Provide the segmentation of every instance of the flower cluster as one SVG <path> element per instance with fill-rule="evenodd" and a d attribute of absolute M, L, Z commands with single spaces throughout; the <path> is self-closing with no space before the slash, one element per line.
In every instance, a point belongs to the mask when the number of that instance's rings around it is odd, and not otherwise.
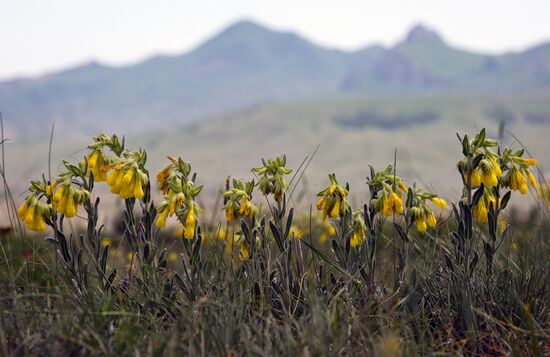
<path fill-rule="evenodd" d="M 123 151 L 123 146 L 116 135 L 110 137 L 103 133 L 99 134 L 100 135 L 92 137 L 93 143 L 87 147 L 91 150 L 90 151 L 82 162 L 81 165 L 86 167 L 86 176 L 88 176 L 92 173 L 96 182 L 105 182 L 107 179 L 107 173 L 112 168 L 113 158 L 104 151 L 105 148 L 109 148 L 116 156 L 120 156 Z"/>
<path fill-rule="evenodd" d="M 78 206 L 83 204 L 87 200 L 89 199 L 90 193 L 86 189 L 77 187 L 71 183 L 71 178 L 67 177 L 61 181 L 57 184 L 57 190 L 53 195 L 52 204 L 53 202 L 53 207 L 57 212 L 69 217 L 73 217 L 77 214 Z"/>
<path fill-rule="evenodd" d="M 50 205 L 40 202 L 34 194 L 31 194 L 27 196 L 24 204 L 18 209 L 17 214 L 20 220 L 23 221 L 28 228 L 33 231 L 44 232 L 46 227 L 45 220 L 50 217 L 52 209 Z"/>
<path fill-rule="evenodd" d="M 164 193 L 163 200 L 157 207 L 157 214 L 159 215 L 156 221 L 157 228 L 163 228 L 166 223 L 166 219 L 175 215 L 183 227 L 183 237 L 190 240 L 194 238 L 200 209 L 199 204 L 195 201 L 198 194 L 202 191 L 202 186 L 195 187 L 194 178 L 189 180 L 189 175 L 191 171 L 191 165 L 180 158 L 178 160 L 168 157 L 171 163 L 157 174 L 158 188 Z"/>
<path fill-rule="evenodd" d="M 458 164 L 458 168 L 463 177 L 464 186 L 474 188 L 483 184 L 487 187 L 493 187 L 497 185 L 502 174 L 502 169 L 499 163 L 499 156 L 490 149 L 499 145 L 497 140 L 487 139 L 485 130 L 484 129 L 471 141 L 466 134 L 463 138 L 458 137 L 462 142 L 464 158 Z"/>
<path fill-rule="evenodd" d="M 51 202 L 55 211 L 69 218 L 76 216 L 78 210 L 78 206 L 89 200 L 90 192 L 83 186 L 83 182 L 78 181 L 78 178 L 82 178 L 85 173 L 85 164 L 73 165 L 65 161 L 63 161 L 66 171 L 62 172 L 55 180 L 45 187 L 43 191 L 48 198 L 51 198 Z"/>
<path fill-rule="evenodd" d="M 257 216 L 258 210 L 255 205 L 251 202 L 252 194 L 255 183 L 253 180 L 244 184 L 242 181 L 233 179 L 233 188 L 222 193 L 225 201 L 224 211 L 225 210 L 227 220 L 230 222 L 237 220 L 242 217 L 247 217 L 251 218 Z"/>
<path fill-rule="evenodd" d="M 464 158 L 458 164 L 458 168 L 462 176 L 465 188 L 464 198 L 471 197 L 470 190 L 479 187 L 483 184 L 485 188 L 482 197 L 474 203 L 473 212 L 474 216 L 479 222 L 484 223 L 488 221 L 488 213 L 491 202 L 494 208 L 498 208 L 499 189 L 506 188 L 524 194 L 528 194 L 528 183 L 536 190 L 538 185 L 532 171 L 537 162 L 532 158 L 523 158 L 524 150 L 513 150 L 509 148 L 498 149 L 499 156 L 491 148 L 499 146 L 499 141 L 487 139 L 485 129 L 482 129 L 471 141 L 466 134 L 463 138 L 458 137 L 462 142 Z"/>
<path fill-rule="evenodd" d="M 96 182 L 103 182 L 107 180 L 107 174 L 111 167 L 110 158 L 105 154 L 101 148 L 99 148 L 91 151 L 87 156 L 85 160 L 87 163 L 87 170 L 86 174 L 88 177 L 91 171 Z"/>
<path fill-rule="evenodd" d="M 145 197 L 144 188 L 148 182 L 148 176 L 144 167 L 146 160 L 146 151 L 129 151 L 124 149 L 124 140 L 120 141 L 116 135 L 108 136 L 103 134 L 93 137 L 93 143 L 88 146 L 89 150 L 80 164 L 74 165 L 66 161 L 61 162 L 66 170 L 58 175 L 52 182 L 32 182 L 31 189 L 35 199 L 28 198 L 20 210 L 28 214 L 27 209 L 40 206 L 29 205 L 45 195 L 55 211 L 67 217 L 75 217 L 78 211 L 78 206 L 89 200 L 91 190 L 94 182 L 100 182 L 107 181 L 112 193 L 118 194 L 122 199 Z M 42 227 L 42 221 L 38 220 L 39 224 L 27 224 L 31 229 Z M 110 150 L 115 155 L 109 156 L 106 149 Z M 47 210 L 43 209 L 39 211 L 46 213 Z M 25 223 L 31 221 L 24 218 Z"/>
<path fill-rule="evenodd" d="M 124 152 L 122 157 L 116 159 L 116 160 L 113 164 L 113 169 L 107 179 L 107 183 L 111 189 L 111 193 L 118 194 L 123 199 L 135 198 L 140 200 L 144 195 L 144 187 L 148 182 L 148 176 L 144 167 L 146 159 L 145 151 L 133 151 L 131 152 Z"/>
<path fill-rule="evenodd" d="M 327 217 L 334 218 L 342 216 L 345 211 L 350 208 L 347 198 L 349 188 L 341 186 L 336 179 L 334 174 L 329 174 L 330 186 L 323 190 L 316 195 L 320 197 L 317 203 L 317 209 L 322 212 L 324 221 Z"/>
<path fill-rule="evenodd" d="M 392 174 L 393 166 L 389 165 L 383 172 L 375 172 L 371 166 L 371 177 L 367 183 L 371 192 L 371 205 L 381 214 L 386 217 L 391 217 L 394 213 L 400 215 L 404 213 L 402 194 L 408 192 L 408 190 L 402 179 L 394 174 Z"/>
<path fill-rule="evenodd" d="M 535 190 L 538 187 L 537 182 L 532 172 L 533 167 L 535 167 L 537 163 L 536 159 L 530 158 L 526 158 L 520 157 L 524 154 L 524 150 L 520 150 L 513 152 L 509 149 L 505 149 L 503 153 L 503 160 L 509 168 L 502 179 L 503 185 L 515 191 L 520 191 L 521 194 L 528 194 L 528 182 Z"/>
<path fill-rule="evenodd" d="M 283 176 L 292 173 L 292 170 L 285 168 L 286 162 L 286 155 L 275 159 L 270 159 L 266 161 L 262 159 L 263 166 L 258 168 L 253 168 L 252 171 L 259 174 L 260 176 L 258 183 L 260 191 L 266 196 L 272 193 L 274 194 L 274 199 L 279 202 L 282 201 L 283 196 L 288 184 Z"/>
<path fill-rule="evenodd" d="M 411 187 L 407 199 L 408 213 L 407 213 L 411 220 L 416 226 L 418 231 L 422 233 L 426 231 L 428 227 L 432 228 L 436 226 L 437 220 L 433 211 L 428 204 L 428 201 L 434 203 L 442 212 L 446 206 L 446 201 L 438 197 L 434 194 L 422 191 Z"/>

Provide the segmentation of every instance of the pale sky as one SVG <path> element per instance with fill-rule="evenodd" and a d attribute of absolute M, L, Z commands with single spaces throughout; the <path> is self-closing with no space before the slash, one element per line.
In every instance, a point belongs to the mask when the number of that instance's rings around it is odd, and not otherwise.
<path fill-rule="evenodd" d="M 467 49 L 489 53 L 498 53 L 521 50 L 538 43 L 550 40 L 550 0 L 462 0 L 458 1 L 436 0 L 337 0 L 281 0 L 271 1 L 259 0 L 193 1 L 179 0 L 0 0 L 0 80 L 23 76 L 35 76 L 93 60 L 112 65 L 121 65 L 136 62 L 154 54 L 175 54 L 187 51 L 233 22 L 242 19 L 250 19 L 276 30 L 294 31 L 317 44 L 347 50 L 353 50 L 374 43 L 390 45 L 400 40 L 412 25 L 421 22 L 437 31 L 450 43 Z"/>

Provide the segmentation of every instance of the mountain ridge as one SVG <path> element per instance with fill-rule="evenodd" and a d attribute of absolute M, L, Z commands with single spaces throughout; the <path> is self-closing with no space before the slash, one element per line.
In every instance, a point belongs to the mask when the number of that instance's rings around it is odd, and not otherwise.
<path fill-rule="evenodd" d="M 44 132 L 54 119 L 62 131 L 87 133 L 108 129 L 128 132 L 145 130 L 160 124 L 171 125 L 188 123 L 221 112 L 273 101 L 359 93 L 375 95 L 387 95 L 429 92 L 469 91 L 494 92 L 550 88 L 550 43 L 543 43 L 521 52 L 498 55 L 481 54 L 449 46 L 439 34 L 422 24 L 415 25 L 399 43 L 389 47 L 372 45 L 350 52 L 319 46 L 294 33 L 274 31 L 247 19 L 231 25 L 190 51 L 177 55 L 157 55 L 128 66 L 113 67 L 94 61 L 39 77 L 16 79 L 0 83 L 0 109 L 8 120 L 8 130 L 15 133 Z"/>

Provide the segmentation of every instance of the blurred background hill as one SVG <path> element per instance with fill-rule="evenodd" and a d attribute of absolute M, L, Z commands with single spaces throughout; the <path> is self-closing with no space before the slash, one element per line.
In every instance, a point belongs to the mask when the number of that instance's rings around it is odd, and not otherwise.
<path fill-rule="evenodd" d="M 482 92 L 487 93 L 520 93 L 550 88 L 550 43 L 544 43 L 521 52 L 501 55 L 489 55 L 471 52 L 450 46 L 435 32 L 420 24 L 413 27 L 400 42 L 391 47 L 372 45 L 354 52 L 345 52 L 317 46 L 293 33 L 276 32 L 251 21 L 241 21 L 230 26 L 190 52 L 172 56 L 157 56 L 129 66 L 113 67 L 94 62 L 35 78 L 22 78 L 0 83 L 0 104 L 10 133 L 36 134 L 46 131 L 54 120 L 60 131 L 92 133 L 100 130 L 137 131 L 163 125 L 184 124 L 226 111 L 276 101 L 354 94 L 391 96 L 430 93 Z"/>
<path fill-rule="evenodd" d="M 150 166 L 153 171 L 164 165 L 163 156 L 170 154 L 191 161 L 209 192 L 215 194 L 227 175 L 250 177 L 249 168 L 258 165 L 260 158 L 286 153 L 294 168 L 319 145 L 319 150 L 306 175 L 312 194 L 324 181 L 329 170 L 351 182 L 359 194 L 366 191 L 364 180 L 370 163 L 380 166 L 393 162 L 396 148 L 400 173 L 455 198 L 461 194 L 450 190 L 458 181 L 455 165 L 460 153 L 455 133 L 487 127 L 494 137 L 501 123 L 530 149 L 544 167 L 550 163 L 545 156 L 550 147 L 547 137 L 550 127 L 550 41 L 521 51 L 499 55 L 478 53 L 451 46 L 439 34 L 423 24 L 416 25 L 394 46 L 372 44 L 355 51 L 342 51 L 316 45 L 294 33 L 274 31 L 252 21 L 241 21 L 233 24 L 190 51 L 183 54 L 156 56 L 128 66 L 111 66 L 93 62 L 41 76 L 15 79 L 0 83 L 0 109 L 4 118 L 5 135 L 11 140 L 6 146 L 8 179 L 18 193 L 23 191 L 29 178 L 47 172 L 48 142 L 51 125 L 55 124 L 52 162 L 68 155 L 79 161 L 90 135 L 101 132 L 125 134 L 131 147 L 142 146 L 150 150 Z M 513 144 L 515 139 L 504 131 L 504 139 Z"/>

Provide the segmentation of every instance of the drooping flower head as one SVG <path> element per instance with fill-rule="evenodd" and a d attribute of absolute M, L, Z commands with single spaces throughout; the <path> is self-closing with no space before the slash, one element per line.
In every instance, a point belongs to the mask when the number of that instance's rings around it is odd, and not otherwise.
<path fill-rule="evenodd" d="M 334 218 L 341 217 L 345 211 L 349 209 L 349 205 L 347 197 L 349 189 L 348 185 L 345 187 L 339 184 L 334 174 L 329 174 L 330 186 L 323 190 L 316 195 L 320 197 L 317 203 L 317 209 L 322 212 L 324 221 L 327 217 Z"/>
<path fill-rule="evenodd" d="M 73 165 L 66 161 L 62 161 L 67 171 L 60 173 L 56 179 L 48 185 L 45 188 L 44 192 L 47 197 L 51 198 L 51 202 L 55 211 L 69 218 L 76 216 L 79 206 L 89 199 L 90 193 L 84 184 L 83 178 L 85 175 L 85 164 Z"/>
<path fill-rule="evenodd" d="M 394 213 L 399 215 L 403 214 L 404 210 L 402 195 L 407 193 L 408 189 L 401 178 L 393 173 L 393 166 L 389 165 L 384 171 L 376 172 L 372 166 L 371 169 L 371 176 L 367 182 L 371 195 L 371 205 L 381 214 L 385 217 L 391 217 Z"/>
<path fill-rule="evenodd" d="M 144 167 L 146 160 L 146 153 L 141 150 L 139 151 L 127 151 L 123 152 L 121 157 L 115 159 L 112 165 L 113 169 L 107 179 L 107 183 L 111 189 L 111 192 L 120 196 L 120 198 L 125 199 L 133 198 L 140 199 L 144 197 L 144 188 L 148 182 L 148 177 L 147 172 Z"/>
<path fill-rule="evenodd" d="M 81 164 L 86 167 L 86 176 L 88 176 L 92 173 L 96 182 L 103 182 L 107 180 L 107 175 L 111 167 L 114 157 L 108 155 L 105 149 L 110 149 L 112 153 L 114 153 L 116 157 L 120 156 L 124 149 L 117 136 L 113 135 L 110 137 L 103 133 L 102 133 L 92 138 L 93 142 L 92 144 L 88 146 L 90 151 L 82 162 Z"/>
<path fill-rule="evenodd" d="M 447 204 L 445 200 L 432 193 L 424 191 L 413 186 L 409 191 L 407 197 L 407 206 L 408 208 L 407 215 L 416 226 L 418 231 L 421 233 L 425 232 L 429 228 L 434 228 L 437 224 L 437 219 L 432 207 L 427 203 L 432 203 L 438 208 L 440 212 L 443 212 Z"/>
<path fill-rule="evenodd" d="M 183 237 L 189 240 L 195 238 L 196 225 L 198 221 L 198 215 L 201 210 L 195 199 L 202 190 L 202 186 L 195 187 L 195 175 L 190 180 L 191 165 L 180 158 L 178 160 L 168 157 L 171 163 L 157 174 L 158 188 L 164 193 L 163 200 L 157 207 L 157 211 L 158 217 L 155 224 L 159 228 L 163 228 L 166 223 L 166 219 L 175 215 L 183 227 Z"/>
<path fill-rule="evenodd" d="M 532 171 L 537 162 L 534 158 L 523 158 L 525 152 L 523 149 L 517 150 L 513 150 L 510 148 L 498 149 L 498 154 L 494 152 L 491 148 L 498 146 L 499 142 L 491 139 L 487 139 L 485 129 L 482 129 L 472 141 L 466 135 L 461 139 L 463 148 L 464 159 L 459 162 L 458 168 L 462 175 L 465 188 L 477 188 L 482 184 L 487 188 L 498 187 L 502 188 L 506 187 L 514 191 L 519 191 L 523 194 L 528 194 L 528 183 L 536 190 L 538 184 Z"/>
<path fill-rule="evenodd" d="M 262 159 L 263 166 L 258 168 L 253 168 L 252 171 L 259 174 L 260 176 L 258 183 L 260 191 L 265 195 L 273 194 L 276 201 L 281 202 L 284 194 L 288 186 L 288 184 L 284 176 L 292 173 L 292 170 L 285 167 L 286 163 L 286 156 L 284 156 L 273 159 L 266 160 Z"/>
<path fill-rule="evenodd" d="M 532 171 L 537 163 L 536 159 L 530 158 L 523 158 L 524 153 L 523 149 L 515 151 L 507 148 L 503 152 L 502 159 L 506 167 L 506 172 L 503 178 L 503 185 L 508 188 L 514 191 L 518 191 L 522 194 L 528 194 L 528 184 L 530 184 L 532 188 L 536 190 L 539 187 Z"/>
<path fill-rule="evenodd" d="M 499 145 L 499 141 L 486 138 L 486 132 L 483 128 L 471 141 L 467 135 L 458 138 L 462 142 L 464 158 L 459 162 L 457 166 L 462 176 L 463 182 L 465 187 L 475 188 L 483 184 L 487 187 L 494 187 L 499 184 L 503 172 L 501 158 L 491 149 Z"/>
<path fill-rule="evenodd" d="M 72 184 L 70 180 L 64 180 L 57 185 L 57 189 L 54 194 L 52 199 L 53 207 L 57 212 L 62 214 L 68 217 L 73 217 L 77 215 L 78 206 L 83 204 L 89 197 L 89 192 L 85 189 L 79 188 Z"/>
<path fill-rule="evenodd" d="M 17 214 L 20 220 L 24 222 L 27 228 L 33 231 L 44 232 L 46 227 L 46 223 L 45 220 L 51 216 L 52 206 L 41 202 L 40 202 L 33 192 L 27 196 L 23 205 L 18 209 Z"/>
<path fill-rule="evenodd" d="M 224 210 L 225 210 L 227 220 L 230 222 L 237 220 L 242 217 L 246 217 L 251 218 L 257 216 L 258 210 L 255 205 L 251 202 L 253 190 L 255 185 L 254 180 L 244 183 L 241 180 L 232 180 L 233 188 L 222 192 L 225 202 Z"/>

